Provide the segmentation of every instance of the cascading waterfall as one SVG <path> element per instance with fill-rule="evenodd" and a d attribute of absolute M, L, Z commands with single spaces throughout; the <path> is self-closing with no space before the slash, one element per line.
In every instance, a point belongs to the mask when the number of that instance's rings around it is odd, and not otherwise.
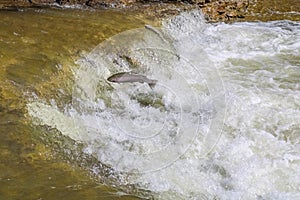
<path fill-rule="evenodd" d="M 126 178 L 121 184 L 133 184 L 140 188 L 151 191 L 156 199 L 295 199 L 299 197 L 300 157 L 300 92 L 299 88 L 300 72 L 300 26 L 298 22 L 284 21 L 223 24 L 207 24 L 199 11 L 191 11 L 165 21 L 161 29 L 149 27 L 127 31 L 112 37 L 99 45 L 76 63 L 79 67 L 75 74 L 75 81 L 72 104 L 60 110 L 57 106 L 45 104 L 41 99 L 28 102 L 28 112 L 36 124 L 49 126 L 55 128 L 63 134 L 84 145 L 83 154 L 91 155 L 114 170 L 125 174 Z M 110 75 L 123 71 L 132 71 L 159 81 L 155 87 L 151 88 L 145 83 L 110 83 L 106 80 Z"/>

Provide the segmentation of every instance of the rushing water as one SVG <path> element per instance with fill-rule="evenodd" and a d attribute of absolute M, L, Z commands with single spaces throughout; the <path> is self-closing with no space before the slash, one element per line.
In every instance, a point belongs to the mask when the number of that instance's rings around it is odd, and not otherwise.
<path fill-rule="evenodd" d="M 107 40 L 77 61 L 71 101 L 62 105 L 60 102 L 46 100 L 37 96 L 32 96 L 27 104 L 28 112 L 34 124 L 47 126 L 56 129 L 62 134 L 55 137 L 63 142 L 68 138 L 74 140 L 78 146 L 77 156 L 96 159 L 83 165 L 96 176 L 100 175 L 110 183 L 126 191 L 146 197 L 161 199 L 299 199 L 300 178 L 300 92 L 299 88 L 300 72 L 300 22 L 282 21 L 224 24 L 207 24 L 199 11 L 193 11 L 165 21 L 161 29 L 150 27 L 123 32 Z M 106 82 L 106 78 L 119 71 L 132 71 L 143 74 L 149 78 L 158 80 L 155 87 L 151 88 L 146 84 L 137 83 L 119 84 Z M 70 159 L 79 163 L 81 159 Z"/>
<path fill-rule="evenodd" d="M 207 24 L 198 10 L 164 21 L 161 28 L 148 27 L 136 29 L 145 23 L 132 16 L 110 11 L 84 13 L 80 11 L 30 10 L 23 13 L 2 12 L 0 43 L 1 61 L 1 105 L 0 199 L 52 199 L 56 198 L 71 199 L 90 199 L 135 198 L 126 194 L 147 198 L 164 199 L 298 199 L 300 187 L 300 129 L 300 23 L 296 21 L 246 22 L 227 24 Z M 133 71 L 158 81 L 154 89 L 143 83 L 110 84 L 105 78 L 118 71 Z M 25 19 L 32 20 L 30 27 L 22 25 Z M 90 53 L 88 47 L 99 43 Z M 104 183 L 115 188 L 109 188 L 97 183 Z M 119 33 L 102 42 L 106 37 Z M 40 18 L 35 20 L 37 13 Z"/>

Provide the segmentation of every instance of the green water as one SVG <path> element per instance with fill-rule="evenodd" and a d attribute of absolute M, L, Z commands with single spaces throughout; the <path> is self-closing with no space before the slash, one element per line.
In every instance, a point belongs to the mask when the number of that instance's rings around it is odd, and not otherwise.
<path fill-rule="evenodd" d="M 28 9 L 21 11 L 0 11 L 0 138 L 0 199 L 131 199 L 135 197 L 125 195 L 121 197 L 115 194 L 117 191 L 111 187 L 102 185 L 101 177 L 96 180 L 90 176 L 89 172 L 67 161 L 55 151 L 55 145 L 47 143 L 41 133 L 49 134 L 47 127 L 41 128 L 34 127 L 28 119 L 25 106 L 27 98 L 32 98 L 33 93 L 45 99 L 60 99 L 60 102 L 70 101 L 71 95 L 72 74 L 71 70 L 76 60 L 97 45 L 106 38 L 126 30 L 144 26 L 146 20 L 140 18 L 137 14 L 105 10 L 91 11 L 51 9 Z"/>

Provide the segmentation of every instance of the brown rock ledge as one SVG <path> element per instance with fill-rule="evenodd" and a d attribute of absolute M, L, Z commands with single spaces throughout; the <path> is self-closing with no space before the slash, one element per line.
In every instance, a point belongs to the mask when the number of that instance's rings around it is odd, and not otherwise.
<path fill-rule="evenodd" d="M 250 2 L 254 1 L 256 0 L 0 0 L 0 9 L 16 9 L 30 7 L 59 7 L 76 5 L 82 6 L 82 8 L 111 8 L 128 9 L 141 10 L 147 14 L 159 17 L 167 16 L 176 14 L 184 10 L 188 10 L 193 8 L 200 7 L 208 20 L 211 21 L 228 21 L 239 18 L 243 18 L 248 7 Z"/>

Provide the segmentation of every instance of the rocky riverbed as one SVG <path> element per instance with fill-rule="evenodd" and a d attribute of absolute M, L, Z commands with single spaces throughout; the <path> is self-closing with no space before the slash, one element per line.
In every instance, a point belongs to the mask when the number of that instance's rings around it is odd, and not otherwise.
<path fill-rule="evenodd" d="M 83 9 L 112 8 L 119 9 L 129 9 L 137 11 L 149 16 L 164 17 L 177 14 L 183 11 L 189 10 L 197 7 L 200 8 L 210 22 L 223 21 L 260 20 L 264 21 L 281 19 L 296 20 L 296 21 L 300 20 L 300 5 L 298 0 L 285 0 L 281 1 L 275 0 L 176 0 L 178 1 L 172 0 L 1 0 L 0 5 L 0 9 L 6 9 L 13 10 L 28 7 L 55 7 L 62 8 L 69 7 Z"/>
<path fill-rule="evenodd" d="M 161 17 L 177 14 L 182 11 L 191 9 L 196 7 L 200 7 L 208 20 L 213 21 L 229 21 L 235 19 L 240 19 L 246 17 L 249 6 L 254 6 L 257 0 L 182 0 L 178 1 L 170 0 L 2 0 L 0 3 L 0 9 L 18 9 L 26 7 L 65 7 L 88 8 L 107 8 L 128 9 L 132 9 L 140 11 L 147 15 Z"/>

